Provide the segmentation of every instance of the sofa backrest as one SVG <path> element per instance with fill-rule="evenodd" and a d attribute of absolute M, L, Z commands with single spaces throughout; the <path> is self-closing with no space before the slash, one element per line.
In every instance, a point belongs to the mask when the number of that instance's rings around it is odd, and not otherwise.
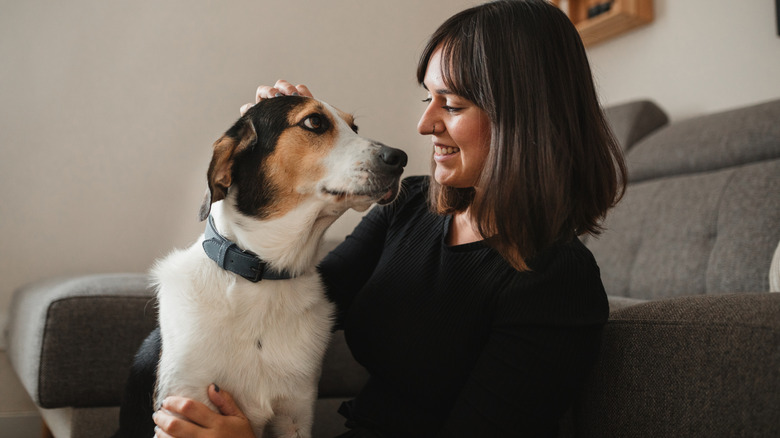
<path fill-rule="evenodd" d="M 647 299 L 686 295 L 743 292 L 765 292 L 769 290 L 769 272 L 771 260 L 780 240 L 780 100 L 691 119 L 660 128 L 625 148 L 629 174 L 629 184 L 624 198 L 605 220 L 606 231 L 597 238 L 589 238 L 586 242 L 599 263 L 607 292 L 611 295 Z M 632 129 L 615 125 L 616 117 L 609 117 L 616 135 Z M 622 123 L 647 124 L 639 119 L 623 118 Z"/>
<path fill-rule="evenodd" d="M 631 149 L 635 144 L 650 133 L 669 123 L 668 115 L 659 107 L 654 102 L 647 100 L 638 100 L 608 107 L 604 109 L 605 115 L 612 129 L 614 135 L 624 152 L 624 153 Z"/>

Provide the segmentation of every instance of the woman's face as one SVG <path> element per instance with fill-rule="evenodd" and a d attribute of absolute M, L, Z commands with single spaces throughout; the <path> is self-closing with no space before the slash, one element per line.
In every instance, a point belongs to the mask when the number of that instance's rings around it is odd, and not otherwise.
<path fill-rule="evenodd" d="M 431 135 L 433 146 L 433 157 L 435 164 L 434 177 L 437 182 L 445 186 L 460 188 L 472 187 L 476 184 L 489 150 L 490 140 L 490 125 L 488 116 L 484 111 L 468 100 L 455 94 L 445 86 L 441 70 L 441 47 L 432 54 L 429 61 L 423 83 L 429 94 L 427 107 L 418 124 L 418 132 L 423 135 Z"/>

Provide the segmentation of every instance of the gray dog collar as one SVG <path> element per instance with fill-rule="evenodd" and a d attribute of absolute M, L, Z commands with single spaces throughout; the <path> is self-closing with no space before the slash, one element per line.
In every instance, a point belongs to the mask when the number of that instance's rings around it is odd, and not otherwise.
<path fill-rule="evenodd" d="M 278 272 L 269 270 L 266 262 L 250 251 L 241 250 L 235 243 L 227 239 L 218 233 L 214 225 L 213 216 L 208 216 L 205 234 L 205 238 L 202 245 L 208 257 L 214 261 L 223 269 L 235 273 L 252 282 L 257 282 L 263 279 L 272 280 L 279 280 L 290 279 L 295 276 L 286 271 Z"/>

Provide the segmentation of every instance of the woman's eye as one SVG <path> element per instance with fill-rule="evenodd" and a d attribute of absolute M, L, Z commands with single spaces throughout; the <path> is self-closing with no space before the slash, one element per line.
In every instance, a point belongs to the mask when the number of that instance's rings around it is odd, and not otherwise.
<path fill-rule="evenodd" d="M 455 113 L 463 109 L 463 108 L 459 107 L 455 107 L 448 105 L 444 105 L 440 107 L 450 113 Z M 430 96 L 425 99 L 422 100 L 423 103 L 431 103 L 432 101 L 432 97 Z"/>

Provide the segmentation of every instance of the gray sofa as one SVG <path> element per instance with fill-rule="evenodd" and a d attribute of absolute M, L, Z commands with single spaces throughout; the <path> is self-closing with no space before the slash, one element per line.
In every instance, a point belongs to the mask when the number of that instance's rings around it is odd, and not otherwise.
<path fill-rule="evenodd" d="M 651 102 L 641 101 L 608 108 L 606 112 L 628 159 L 630 182 L 625 198 L 609 216 L 603 236 L 585 240 L 599 262 L 611 305 L 610 320 L 604 330 L 601 356 L 579 400 L 563 420 L 561 436 L 606 437 L 692 436 L 711 437 L 780 437 L 780 294 L 769 294 L 770 284 L 780 284 L 780 260 L 769 270 L 780 241 L 780 100 L 668 124 L 664 112 Z M 117 409 L 133 353 L 155 323 L 155 307 L 144 274 L 116 274 L 50 279 L 21 288 L 15 293 L 7 335 L 11 362 L 56 437 L 108 436 L 116 427 Z M 330 437 L 343 428 L 336 410 L 340 401 L 358 393 L 366 374 L 352 359 L 338 332 L 326 357 L 317 409 L 315 437 Z"/>

